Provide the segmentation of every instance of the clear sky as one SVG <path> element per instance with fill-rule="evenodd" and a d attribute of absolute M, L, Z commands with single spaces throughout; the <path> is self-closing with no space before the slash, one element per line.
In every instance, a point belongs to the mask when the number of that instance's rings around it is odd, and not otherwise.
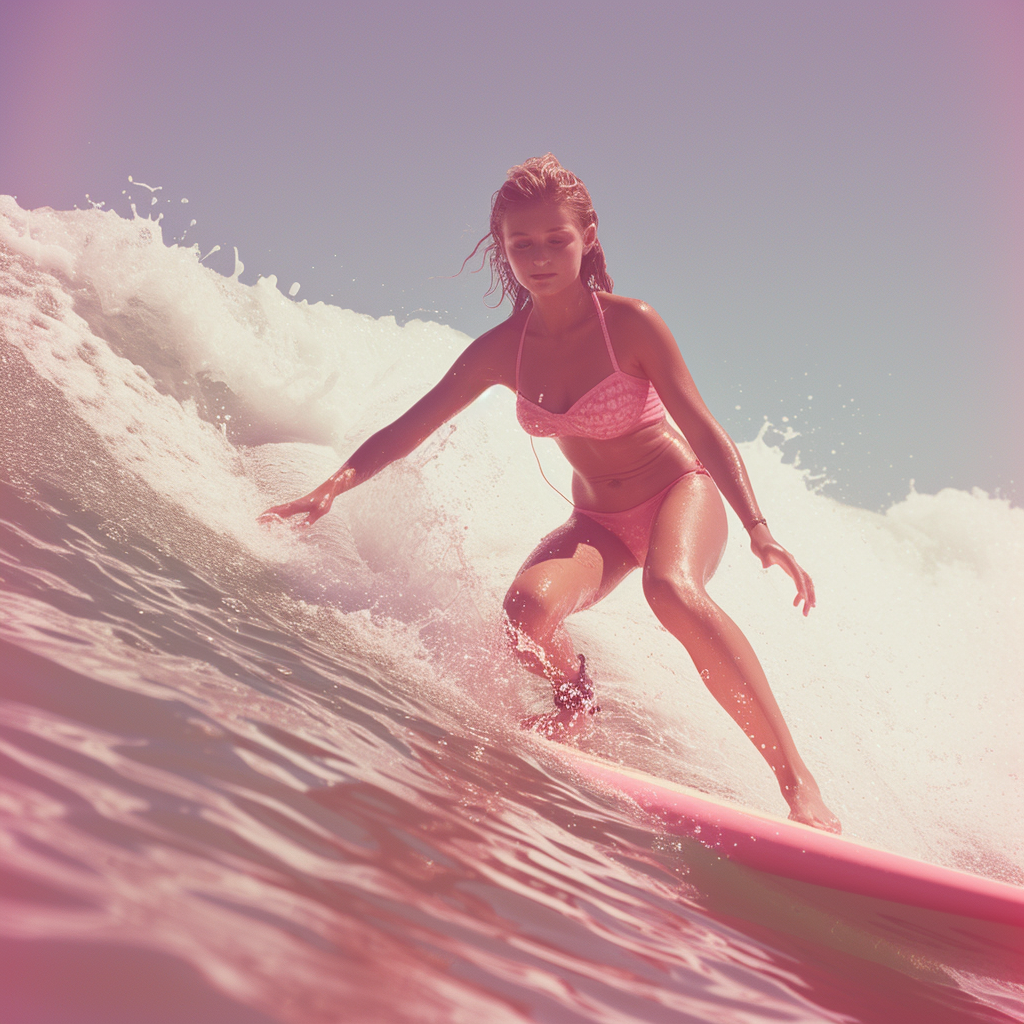
<path fill-rule="evenodd" d="M 785 448 L 834 480 L 833 494 L 875 509 L 906 495 L 911 477 L 920 491 L 976 486 L 1022 500 L 1024 477 L 1022 401 L 1024 318 L 1024 1 L 1015 0 L 680 0 L 623 4 L 454 2 L 396 3 L 97 0 L 1 0 L 0 13 L 0 188 L 28 208 L 86 206 L 86 196 L 119 210 L 164 215 L 165 238 L 221 248 L 206 263 L 229 273 L 237 245 L 248 282 L 275 273 L 283 290 L 299 281 L 297 300 L 325 300 L 371 314 L 438 320 L 475 335 L 497 321 L 482 302 L 486 275 L 454 275 L 486 227 L 489 199 L 512 164 L 550 150 L 588 182 L 617 291 L 647 299 L 668 320 L 711 408 L 738 440 L 751 438 L 765 418 L 802 433 Z"/>

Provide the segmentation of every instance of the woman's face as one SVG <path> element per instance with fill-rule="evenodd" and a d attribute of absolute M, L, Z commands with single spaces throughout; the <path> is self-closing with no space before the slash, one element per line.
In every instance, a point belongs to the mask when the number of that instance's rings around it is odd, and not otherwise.
<path fill-rule="evenodd" d="M 571 211 L 557 202 L 539 201 L 512 206 L 503 218 L 503 247 L 516 280 L 533 295 L 556 294 L 579 280 L 582 257 L 596 242 L 596 228 L 593 224 L 582 230 Z"/>

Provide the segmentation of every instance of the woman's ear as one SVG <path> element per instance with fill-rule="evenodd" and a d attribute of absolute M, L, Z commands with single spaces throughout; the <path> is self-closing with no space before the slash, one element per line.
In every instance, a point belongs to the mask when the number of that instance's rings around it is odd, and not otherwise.
<path fill-rule="evenodd" d="M 597 242 L 597 228 L 595 224 L 590 224 L 585 230 L 583 234 L 584 252 L 587 255 Z"/>

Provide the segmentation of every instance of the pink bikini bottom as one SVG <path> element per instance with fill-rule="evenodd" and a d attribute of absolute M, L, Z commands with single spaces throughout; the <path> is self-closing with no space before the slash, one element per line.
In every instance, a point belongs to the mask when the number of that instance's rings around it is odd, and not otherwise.
<path fill-rule="evenodd" d="M 622 511 L 610 512 L 591 510 L 575 507 L 575 511 L 597 523 L 608 530 L 626 545 L 637 561 L 638 566 L 644 566 L 649 548 L 651 532 L 655 518 L 667 493 L 683 478 L 694 473 L 709 475 L 702 465 L 679 476 L 657 493 L 634 507 Z"/>

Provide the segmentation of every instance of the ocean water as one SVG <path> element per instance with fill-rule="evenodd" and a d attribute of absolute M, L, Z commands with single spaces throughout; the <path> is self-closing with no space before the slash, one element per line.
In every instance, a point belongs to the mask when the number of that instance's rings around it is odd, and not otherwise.
<path fill-rule="evenodd" d="M 442 324 L 392 321 L 287 297 L 270 278 L 250 287 L 203 267 L 198 250 L 165 244 L 158 223 L 98 210 L 26 211 L 0 197 L 0 1018 L 7 1024 L 319 1024 L 323 1022 L 907 1022 L 1024 1021 L 1024 939 L 1018 931 L 851 897 L 736 867 L 572 776 L 548 743 L 517 728 L 521 716 L 546 707 L 544 687 L 503 660 L 496 641 L 499 602 L 517 565 L 568 508 L 541 480 L 506 393 L 489 393 L 409 458 L 337 502 L 333 513 L 305 534 L 256 526 L 259 511 L 318 484 L 360 439 L 404 409 L 444 371 L 468 339 Z M 740 446 L 774 530 L 815 576 L 820 605 L 806 621 L 792 609 L 789 579 L 760 570 L 736 528 L 712 589 L 757 647 L 800 748 L 849 835 L 912 856 L 1024 885 L 1022 794 L 1024 512 L 979 491 L 911 495 L 881 514 L 832 500 L 761 436 Z M 604 710 L 578 744 L 613 760 L 778 813 L 786 809 L 763 762 L 706 692 L 690 662 L 645 608 L 636 575 L 571 626 L 595 671 Z M 568 486 L 554 449 L 538 446 L 549 478 Z"/>

